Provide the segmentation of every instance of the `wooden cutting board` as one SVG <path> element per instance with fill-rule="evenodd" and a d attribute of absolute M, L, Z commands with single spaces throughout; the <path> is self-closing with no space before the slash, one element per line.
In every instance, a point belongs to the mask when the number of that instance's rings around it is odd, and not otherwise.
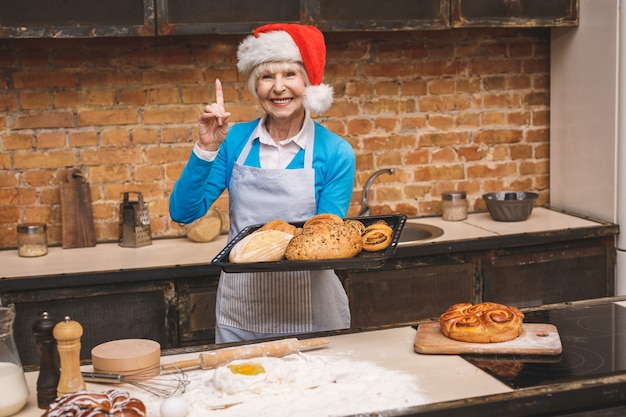
<path fill-rule="evenodd" d="M 440 332 L 440 324 L 436 322 L 420 324 L 417 330 L 414 345 L 415 352 L 423 354 L 515 354 L 538 355 L 559 355 L 562 351 L 561 341 L 556 326 L 549 324 L 524 323 L 520 336 L 510 341 L 497 343 L 470 343 L 453 340 L 446 337 Z"/>
<path fill-rule="evenodd" d="M 60 196 L 62 220 L 62 248 L 92 247 L 96 245 L 95 231 L 94 226 L 89 185 L 85 180 L 84 176 L 80 169 L 76 168 L 71 168 L 66 170 L 65 176 L 60 180 Z"/>

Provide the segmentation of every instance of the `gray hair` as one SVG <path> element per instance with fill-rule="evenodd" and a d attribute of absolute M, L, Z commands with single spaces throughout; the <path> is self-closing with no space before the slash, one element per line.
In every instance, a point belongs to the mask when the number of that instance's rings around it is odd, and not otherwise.
<path fill-rule="evenodd" d="M 275 73 L 288 71 L 289 70 L 294 70 L 299 72 L 304 78 L 306 87 L 310 85 L 310 82 L 304 66 L 301 62 L 291 61 L 280 61 L 276 62 L 272 61 L 268 61 L 255 66 L 248 76 L 247 87 L 254 97 L 258 97 L 256 90 L 258 80 L 261 74 L 267 72 Z"/>

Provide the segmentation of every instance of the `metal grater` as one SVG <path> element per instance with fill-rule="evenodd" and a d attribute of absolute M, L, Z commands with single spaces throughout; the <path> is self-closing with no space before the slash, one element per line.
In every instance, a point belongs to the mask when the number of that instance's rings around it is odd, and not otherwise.
<path fill-rule="evenodd" d="M 132 191 L 124 193 L 123 201 L 120 207 L 120 238 L 119 245 L 125 247 L 139 247 L 151 244 L 150 223 L 149 213 L 147 204 L 143 200 L 143 195 L 139 192 Z M 137 194 L 137 201 L 130 201 L 130 194 Z"/>

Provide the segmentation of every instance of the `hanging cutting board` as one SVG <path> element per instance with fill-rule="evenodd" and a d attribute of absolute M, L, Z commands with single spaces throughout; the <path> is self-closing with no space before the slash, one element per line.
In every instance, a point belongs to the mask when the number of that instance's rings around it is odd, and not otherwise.
<path fill-rule="evenodd" d="M 446 337 L 441 333 L 440 326 L 438 322 L 420 324 L 417 330 L 414 346 L 415 352 L 425 354 L 503 354 L 538 355 L 559 355 L 562 351 L 561 341 L 557 329 L 554 325 L 548 324 L 523 323 L 522 332 L 520 336 L 510 341 L 495 343 L 470 343 L 453 340 Z"/>
<path fill-rule="evenodd" d="M 62 248 L 74 248 L 95 246 L 96 242 L 90 194 L 89 185 L 85 180 L 84 176 L 80 169 L 76 168 L 67 169 L 60 183 L 60 197 L 62 216 Z"/>

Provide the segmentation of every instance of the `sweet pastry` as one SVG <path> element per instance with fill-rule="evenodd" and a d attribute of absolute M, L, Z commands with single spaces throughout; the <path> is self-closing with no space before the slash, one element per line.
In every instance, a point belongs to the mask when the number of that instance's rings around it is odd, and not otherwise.
<path fill-rule="evenodd" d="M 308 260 L 331 259 L 352 258 L 361 252 L 362 248 L 362 242 L 361 235 L 351 226 L 345 225 L 343 221 L 339 223 L 321 221 L 314 224 L 304 225 L 302 232 L 296 236 L 293 237 L 287 246 L 285 253 L 285 257 L 290 260 Z"/>
<path fill-rule="evenodd" d="M 344 220 L 340 217 L 331 213 L 323 213 L 310 217 L 303 225 L 303 229 L 321 224 L 343 224 Z"/>
<path fill-rule="evenodd" d="M 57 399 L 49 405 L 42 417 L 146 417 L 146 408 L 144 404 L 141 400 L 131 397 L 127 392 L 119 390 L 110 390 L 103 393 L 97 392 L 82 391 L 75 393 L 66 395 Z"/>
<path fill-rule="evenodd" d="M 295 235 L 298 228 L 295 226 L 285 221 L 280 219 L 275 219 L 277 220 L 272 220 L 264 224 L 261 228 L 257 229 L 257 231 L 271 230 L 275 230 L 280 231 L 294 235 Z"/>
<path fill-rule="evenodd" d="M 363 245 L 363 250 L 373 252 L 386 249 L 391 243 L 393 234 L 393 230 L 386 222 L 382 221 L 383 222 L 376 222 L 370 225 L 365 228 L 362 235 Z"/>
<path fill-rule="evenodd" d="M 361 221 L 354 219 L 348 219 L 343 222 L 348 226 L 349 226 L 353 227 L 361 236 L 365 230 L 365 226 L 364 225 Z"/>
<path fill-rule="evenodd" d="M 246 236 L 234 245 L 229 254 L 229 261 L 235 263 L 264 262 L 277 261 L 283 259 L 288 244 L 294 236 L 292 234 L 276 230 L 265 230 L 261 231 L 256 231 Z"/>
<path fill-rule="evenodd" d="M 442 334 L 450 339 L 473 343 L 491 343 L 508 341 L 516 338 L 521 334 L 524 314 L 514 307 L 491 302 L 484 302 L 479 304 L 461 303 L 453 305 L 439 317 Z"/>

